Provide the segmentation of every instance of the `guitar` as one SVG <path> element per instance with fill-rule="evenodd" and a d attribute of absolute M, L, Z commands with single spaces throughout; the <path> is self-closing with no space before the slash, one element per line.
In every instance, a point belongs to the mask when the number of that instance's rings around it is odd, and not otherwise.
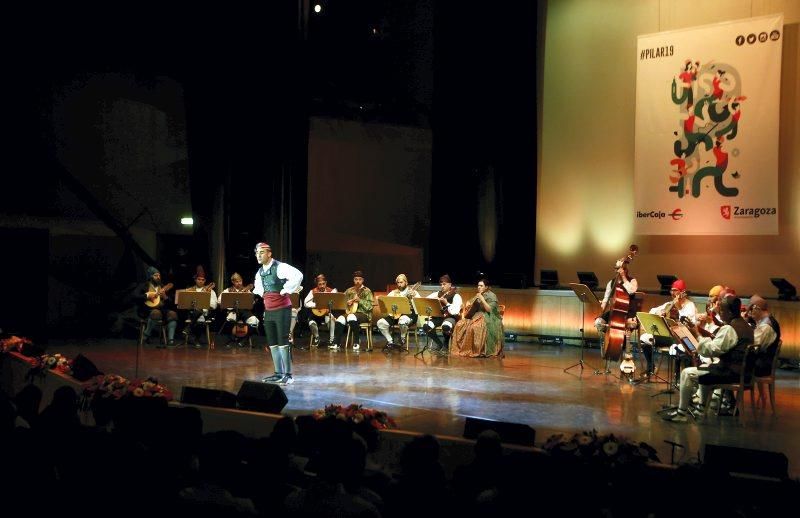
<path fill-rule="evenodd" d="M 215 285 L 213 282 L 203 287 L 201 291 L 208 292 L 214 289 Z"/>
<path fill-rule="evenodd" d="M 146 294 L 148 298 L 146 299 L 145 304 L 149 307 L 154 308 L 159 306 L 161 302 L 161 296 L 165 295 L 168 290 L 172 289 L 174 283 L 170 283 L 154 291 L 148 291 Z M 152 300 L 148 297 L 152 294 L 156 295 Z"/>
<path fill-rule="evenodd" d="M 311 312 L 318 317 L 323 317 L 329 313 L 329 309 L 327 307 L 319 308 L 315 307 L 311 308 Z M 313 293 L 333 293 L 333 289 L 328 287 L 325 288 L 326 291 L 321 291 L 323 292 L 317 291 Z"/>
<path fill-rule="evenodd" d="M 445 301 L 452 296 L 456 293 L 458 288 L 453 285 L 449 290 L 440 296 L 437 296 L 442 310 L 444 312 L 449 304 Z M 446 299 L 443 302 L 442 299 Z"/>
<path fill-rule="evenodd" d="M 346 313 L 349 314 L 347 315 L 356 313 L 359 304 L 360 294 L 363 290 L 365 288 L 363 285 L 356 291 L 355 296 L 355 302 L 352 303 L 348 308 Z"/>
<path fill-rule="evenodd" d="M 251 283 L 246 286 L 244 286 L 240 289 L 237 289 L 233 287 L 229 288 L 229 292 L 238 293 L 240 293 L 251 292 L 254 286 L 255 285 Z"/>

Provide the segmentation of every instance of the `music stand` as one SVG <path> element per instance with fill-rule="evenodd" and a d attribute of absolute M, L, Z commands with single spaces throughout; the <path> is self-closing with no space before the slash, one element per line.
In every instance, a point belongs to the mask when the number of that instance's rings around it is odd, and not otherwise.
<path fill-rule="evenodd" d="M 176 304 L 178 309 L 186 309 L 195 311 L 197 310 L 210 309 L 210 303 L 211 295 L 210 291 L 196 291 L 192 289 L 190 290 L 176 290 Z"/>
<path fill-rule="evenodd" d="M 345 293 L 335 292 L 321 293 L 323 292 L 315 293 L 312 295 L 317 308 L 319 308 L 327 306 L 331 313 L 335 310 L 346 312 L 347 308 L 346 302 L 347 302 Z"/>
<path fill-rule="evenodd" d="M 645 331 L 651 333 L 654 337 L 658 336 L 675 339 L 670 329 L 670 325 L 663 316 L 652 314 L 645 312 L 638 312 L 637 315 L 640 325 Z M 669 398 L 667 407 L 672 407 L 671 399 L 671 395 L 675 393 L 673 386 L 673 359 L 668 359 L 668 379 L 665 380 L 659 376 L 656 377 L 667 384 L 668 388 L 650 396 L 654 397 L 668 393 Z M 653 346 L 655 349 L 655 342 Z"/>
<path fill-rule="evenodd" d="M 438 298 L 413 298 L 412 303 L 416 314 L 425 317 L 425 323 L 422 328 L 426 327 L 431 318 L 436 317 L 444 317 L 444 313 L 442 311 L 441 304 Z M 430 343 L 430 339 L 427 339 L 423 348 L 414 355 L 415 357 L 422 354 L 429 349 Z"/>
<path fill-rule="evenodd" d="M 586 306 L 589 305 L 593 314 L 599 314 L 600 310 L 600 303 L 589 287 L 583 284 L 573 283 L 569 283 L 570 287 L 582 303 L 581 306 L 582 310 L 581 313 L 582 317 L 580 330 L 581 336 L 581 355 L 579 361 L 563 370 L 565 372 L 579 365 L 582 373 L 586 362 L 584 362 L 584 352 L 586 343 L 585 338 L 585 316 Z M 594 369 L 594 374 L 599 374 L 602 372 L 598 369 Z"/>
<path fill-rule="evenodd" d="M 197 311 L 210 310 L 211 291 L 197 291 L 192 288 L 187 290 L 176 290 L 176 304 L 178 309 L 190 310 L 191 314 Z M 210 314 L 204 323 L 206 331 L 206 338 L 209 349 L 214 349 L 214 344 L 211 338 L 209 326 L 210 324 Z M 187 333 L 186 341 L 189 335 Z M 199 344 L 195 346 L 200 347 Z"/>
<path fill-rule="evenodd" d="M 299 292 L 294 292 L 296 293 L 290 293 L 289 296 L 292 304 L 292 308 L 298 309 L 301 307 L 300 304 L 300 299 Z"/>
<path fill-rule="evenodd" d="M 233 309 L 236 315 L 236 320 L 234 321 L 234 325 L 238 324 L 239 318 L 240 310 L 252 310 L 255 298 L 252 292 L 224 292 L 221 293 L 218 307 L 223 308 L 226 310 Z M 225 321 L 216 333 L 215 336 L 215 340 L 223 331 L 228 322 L 226 317 Z M 234 340 L 229 340 L 226 345 L 231 343 Z"/>

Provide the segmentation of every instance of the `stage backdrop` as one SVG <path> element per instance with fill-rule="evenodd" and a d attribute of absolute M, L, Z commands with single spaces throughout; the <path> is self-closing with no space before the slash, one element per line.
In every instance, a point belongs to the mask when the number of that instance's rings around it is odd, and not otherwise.
<path fill-rule="evenodd" d="M 782 14 L 639 36 L 637 48 L 636 124 L 635 133 L 635 234 L 749 235 L 778 233 L 778 152 L 781 52 L 783 36 L 783 18 Z"/>

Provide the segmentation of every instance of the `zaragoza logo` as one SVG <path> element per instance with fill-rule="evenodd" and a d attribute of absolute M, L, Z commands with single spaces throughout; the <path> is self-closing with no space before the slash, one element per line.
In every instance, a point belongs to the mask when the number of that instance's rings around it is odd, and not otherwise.
<path fill-rule="evenodd" d="M 669 215 L 673 220 L 677 220 L 681 219 L 684 215 L 681 210 L 680 208 L 677 208 L 671 212 Z"/>
<path fill-rule="evenodd" d="M 720 206 L 720 211 L 721 215 L 724 219 L 729 220 L 731 219 L 731 206 L 729 205 L 722 205 L 724 206 Z"/>

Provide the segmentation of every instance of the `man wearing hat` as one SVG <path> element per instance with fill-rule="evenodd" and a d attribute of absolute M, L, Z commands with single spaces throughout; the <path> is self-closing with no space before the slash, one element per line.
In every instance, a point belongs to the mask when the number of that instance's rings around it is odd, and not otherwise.
<path fill-rule="evenodd" d="M 257 261 L 261 265 L 255 276 L 253 293 L 262 297 L 264 304 L 264 329 L 274 366 L 274 374 L 261 380 L 281 384 L 293 384 L 292 367 L 292 361 L 289 338 L 292 304 L 290 296 L 301 284 L 303 275 L 299 270 L 288 264 L 273 259 L 270 245 L 262 242 L 255 245 L 255 253 Z"/>
<path fill-rule="evenodd" d="M 373 295 L 370 289 L 364 285 L 364 275 L 362 271 L 358 270 L 353 273 L 353 286 L 345 290 L 346 302 L 348 309 L 345 315 L 340 315 L 336 320 L 335 329 L 334 342 L 328 349 L 337 350 L 340 348 L 345 326 L 349 326 L 354 338 L 353 350 L 359 350 L 360 324 L 369 322 L 371 319 L 372 310 L 374 303 Z"/>
<path fill-rule="evenodd" d="M 326 276 L 321 273 L 315 277 L 315 282 L 316 286 L 308 293 L 304 300 L 304 306 L 312 310 L 309 316 L 309 326 L 312 335 L 311 346 L 316 347 L 320 346 L 319 326 L 325 323 L 329 326 L 329 344 L 334 344 L 334 333 L 335 327 L 333 323 L 333 318 L 326 308 L 321 308 L 317 311 L 312 311 L 318 308 L 314 299 L 314 293 L 336 293 L 337 289 L 328 286 Z"/>
<path fill-rule="evenodd" d="M 405 348 L 409 325 L 417 320 L 417 316 L 412 305 L 412 312 L 409 314 L 402 314 L 396 319 L 390 315 L 385 315 L 378 320 L 376 325 L 381 333 L 387 341 L 386 349 L 390 349 L 396 347 L 391 334 L 391 326 L 397 324 L 400 329 L 399 343 L 401 348 Z M 409 288 L 406 274 L 401 273 L 396 278 L 396 289 L 389 292 L 387 296 L 392 297 L 406 297 L 411 298 L 419 296 L 418 292 Z"/>
<path fill-rule="evenodd" d="M 758 347 L 756 355 L 755 368 L 754 372 L 756 376 L 766 376 L 770 374 L 773 362 L 781 337 L 780 327 L 776 319 L 769 313 L 767 301 L 758 294 L 754 294 L 750 298 L 747 308 L 748 316 L 755 322 L 754 339 L 754 344 Z"/>
<path fill-rule="evenodd" d="M 141 302 L 139 310 L 139 317 L 147 319 L 144 332 L 146 344 L 154 327 L 159 324 L 163 324 L 163 320 L 165 313 L 167 321 L 166 325 L 168 344 L 174 346 L 174 336 L 177 325 L 177 315 L 172 305 L 171 300 L 167 298 L 166 293 L 172 285 L 163 286 L 161 278 L 161 274 L 157 268 L 151 266 L 146 269 L 147 279 L 139 289 L 139 298 Z M 158 348 L 164 347 L 159 340 Z"/>
<path fill-rule="evenodd" d="M 460 314 L 463 301 L 461 295 L 457 292 L 457 288 L 453 284 L 451 278 L 448 274 L 444 274 L 439 279 L 441 289 L 437 292 L 432 293 L 426 298 L 438 299 L 443 309 L 444 317 L 433 317 L 428 320 L 425 325 L 425 331 L 427 336 L 434 342 L 434 346 L 430 348 L 431 352 L 442 354 L 447 354 L 447 347 L 443 344 L 448 342 Z M 444 342 L 436 335 L 436 326 L 441 326 Z"/>
<path fill-rule="evenodd" d="M 686 283 L 682 279 L 678 279 L 671 284 L 670 293 L 673 299 L 659 306 L 653 308 L 648 312 L 678 321 L 682 319 L 688 320 L 694 325 L 697 321 L 697 312 L 695 304 L 688 297 Z M 650 333 L 640 333 L 640 344 L 647 363 L 647 371 L 643 376 L 648 377 L 654 373 L 653 352 L 653 347 L 670 347 L 674 344 L 672 337 L 656 336 Z M 677 359 L 675 375 L 678 376 L 681 367 L 680 360 Z"/>

